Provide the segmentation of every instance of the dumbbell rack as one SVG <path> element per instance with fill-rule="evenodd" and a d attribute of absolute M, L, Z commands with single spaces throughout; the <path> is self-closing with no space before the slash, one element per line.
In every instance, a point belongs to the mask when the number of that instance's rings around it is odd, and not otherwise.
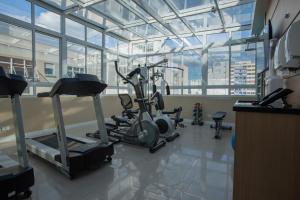
<path fill-rule="evenodd" d="M 202 104 L 200 103 L 196 103 L 195 105 L 194 103 L 193 114 L 193 120 L 191 124 L 193 125 L 197 125 L 202 126 L 203 124 L 203 113 Z"/>

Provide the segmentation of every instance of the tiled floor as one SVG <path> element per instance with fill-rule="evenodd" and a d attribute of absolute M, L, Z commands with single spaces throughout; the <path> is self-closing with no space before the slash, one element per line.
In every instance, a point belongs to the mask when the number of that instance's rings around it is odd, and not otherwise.
<path fill-rule="evenodd" d="M 75 180 L 68 179 L 47 163 L 36 157 L 30 156 L 30 161 L 35 170 L 36 182 L 33 188 L 33 194 L 32 199 L 41 200 L 59 200 L 64 199 L 69 200 L 127 200 L 131 199 L 138 200 L 163 200 L 167 199 L 182 200 L 227 200 L 232 199 L 233 152 L 230 145 L 231 132 L 225 131 L 222 140 L 216 140 L 212 139 L 215 131 L 206 126 L 201 127 L 188 125 L 188 127 L 178 130 L 182 136 L 154 154 L 150 154 L 147 149 L 139 147 L 120 144 L 115 146 L 116 153 L 111 164 L 105 165 L 99 169 L 83 175 Z M 73 134 L 77 134 L 81 132 L 91 131 L 96 127 L 90 126 L 73 129 Z"/>

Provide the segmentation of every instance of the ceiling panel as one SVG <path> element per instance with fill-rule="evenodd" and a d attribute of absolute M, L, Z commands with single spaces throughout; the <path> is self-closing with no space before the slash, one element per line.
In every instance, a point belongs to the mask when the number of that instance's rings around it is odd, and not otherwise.
<path fill-rule="evenodd" d="M 207 12 L 209 13 L 205 13 L 191 16 L 185 17 L 185 18 L 188 22 L 195 32 L 200 31 L 202 31 L 212 29 L 222 28 L 222 23 L 220 19 L 218 14 L 213 12 Z"/>
<path fill-rule="evenodd" d="M 136 15 L 131 12 L 125 7 L 118 3 L 114 0 L 107 0 L 107 1 L 96 4 L 92 6 L 92 7 L 98 11 L 119 21 L 124 25 L 132 23 L 140 22 L 143 21 L 136 16 Z"/>
<path fill-rule="evenodd" d="M 205 8 L 214 6 L 214 0 L 171 0 L 171 1 L 180 12 L 184 12 L 197 9 Z"/>
<path fill-rule="evenodd" d="M 239 26 L 249 24 L 251 24 L 253 20 L 254 7 L 254 3 L 248 3 L 250 4 L 245 4 L 228 8 L 224 9 L 221 10 L 225 21 L 225 25 L 226 27 Z"/>

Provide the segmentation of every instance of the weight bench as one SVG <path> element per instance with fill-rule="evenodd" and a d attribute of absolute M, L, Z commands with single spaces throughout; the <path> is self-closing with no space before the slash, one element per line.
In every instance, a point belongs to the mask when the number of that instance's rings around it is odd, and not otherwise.
<path fill-rule="evenodd" d="M 233 128 L 230 126 L 226 126 L 222 125 L 222 123 L 224 119 L 225 118 L 227 113 L 225 112 L 217 111 L 219 112 L 217 112 L 212 115 L 212 119 L 215 121 L 215 125 L 211 125 L 211 128 L 213 128 L 217 131 L 215 131 L 215 135 L 214 138 L 217 139 L 221 139 L 221 132 L 219 131 L 224 130 L 230 130 Z"/>

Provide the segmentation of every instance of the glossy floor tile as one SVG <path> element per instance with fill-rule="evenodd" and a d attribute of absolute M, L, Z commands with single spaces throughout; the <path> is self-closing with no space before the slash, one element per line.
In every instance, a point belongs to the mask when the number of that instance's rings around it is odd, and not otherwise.
<path fill-rule="evenodd" d="M 35 170 L 36 183 L 32 189 L 33 193 L 32 199 L 37 200 L 60 200 L 64 199 L 81 200 L 187 200 L 227 200 L 232 199 L 232 195 L 233 153 L 230 143 L 231 133 L 228 131 L 224 131 L 222 140 L 213 140 L 214 130 L 206 126 L 201 127 L 188 125 L 188 127 L 177 130 L 182 135 L 178 139 L 172 142 L 154 154 L 150 154 L 147 149 L 135 146 L 121 144 L 115 146 L 115 153 L 112 163 L 104 165 L 99 169 L 85 174 L 74 180 L 70 180 L 61 174 L 52 166 L 37 157 L 30 156 L 30 161 Z M 69 133 L 79 135 L 83 132 L 92 131 L 96 126 L 87 126 L 74 129 Z"/>

